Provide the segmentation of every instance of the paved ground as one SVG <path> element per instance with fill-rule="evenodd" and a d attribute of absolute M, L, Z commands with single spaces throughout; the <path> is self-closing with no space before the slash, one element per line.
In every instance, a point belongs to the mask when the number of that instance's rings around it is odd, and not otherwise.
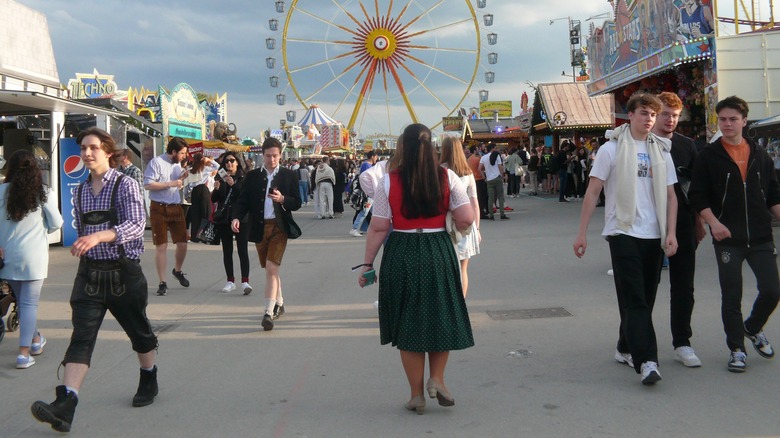
<path fill-rule="evenodd" d="M 726 371 L 727 352 L 719 314 L 719 293 L 711 243 L 707 241 L 698 252 L 693 344 L 705 366 L 690 370 L 673 361 L 668 319 L 668 278 L 664 272 L 655 314 L 663 379 L 656 387 L 642 387 L 637 374 L 612 360 L 618 321 L 606 243 L 599 236 L 604 212 L 598 209 L 590 228 L 589 252 L 582 261 L 573 255 L 571 245 L 577 229 L 580 203 L 561 204 L 550 196 L 509 199 L 511 220 L 483 224 L 483 253 L 472 261 L 469 305 L 476 347 L 451 354 L 446 380 L 458 404 L 446 409 L 430 403 L 424 417 L 403 410 L 409 392 L 396 349 L 380 345 L 375 309 L 376 286 L 360 290 L 349 267 L 362 261 L 363 239 L 348 236 L 349 218 L 324 221 L 314 220 L 311 206 L 296 215 L 305 235 L 289 245 L 282 269 L 287 312 L 272 332 L 263 332 L 260 323 L 263 275 L 251 250 L 253 295 L 219 294 L 224 276 L 219 248 L 192 244 L 184 269 L 193 284 L 189 289 L 172 286 L 167 297 L 150 296 L 149 316 L 160 332 L 159 376 L 160 394 L 152 406 L 134 409 L 129 405 L 137 384 L 138 365 L 127 338 L 112 318 L 106 319 L 93 357 L 93 366 L 82 389 L 71 436 L 84 437 L 370 437 L 425 436 L 470 437 L 780 437 L 777 409 L 780 359 L 768 362 L 749 350 L 748 372 L 739 376 Z M 7 334 L 0 347 L 0 437 L 31 437 L 60 435 L 31 418 L 28 406 L 37 399 L 51 401 L 57 381 L 57 368 L 67 346 L 70 330 L 68 299 L 77 262 L 62 248 L 51 248 L 50 276 L 45 285 L 38 320 L 49 342 L 37 364 L 28 370 L 13 369 L 19 332 Z M 493 320 L 486 311 L 563 307 L 573 316 L 514 320 Z M 151 242 L 147 242 L 147 252 L 142 262 L 151 286 L 156 284 Z M 780 344 L 780 323 L 776 316 L 765 328 L 770 339 Z M 753 276 L 746 272 L 745 309 L 755 296 Z"/>

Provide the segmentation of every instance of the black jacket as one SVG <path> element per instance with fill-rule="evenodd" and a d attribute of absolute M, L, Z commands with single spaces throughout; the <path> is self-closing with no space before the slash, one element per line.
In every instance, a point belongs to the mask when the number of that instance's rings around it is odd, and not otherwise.
<path fill-rule="evenodd" d="M 235 208 L 236 201 L 239 197 L 244 181 L 243 173 L 238 173 L 233 177 L 234 181 L 234 185 L 231 187 L 221 179 L 218 175 L 216 179 L 220 182 L 220 187 L 211 193 L 211 201 L 217 204 L 215 211 L 219 211 L 224 206 L 226 202 L 229 202 L 228 207 L 228 213 L 222 221 L 214 221 L 223 224 L 229 224 L 232 219 L 233 215 L 232 213 Z M 230 200 L 226 199 L 230 193 Z"/>
<path fill-rule="evenodd" d="M 749 246 L 773 241 L 770 207 L 780 204 L 780 186 L 775 175 L 773 163 L 767 152 L 748 140 L 750 148 L 746 180 L 743 184 L 738 166 L 730 157 L 719 139 L 706 147 L 697 155 L 688 196 L 692 206 L 698 213 L 709 207 L 717 219 L 729 229 L 732 236 L 717 243 L 728 246 Z"/>
<path fill-rule="evenodd" d="M 250 231 L 247 240 L 258 243 L 262 241 L 264 228 L 264 210 L 268 177 L 264 167 L 250 171 L 244 179 L 243 186 L 232 213 L 232 219 L 241 218 L 249 212 Z M 300 195 L 297 177 L 293 171 L 280 167 L 277 174 L 272 182 L 272 187 L 278 188 L 284 198 L 280 211 L 286 214 L 281 217 L 277 213 L 276 217 L 278 222 L 292 217 L 291 212 L 296 211 L 301 207 L 302 202 Z M 285 229 L 281 222 L 280 228 Z"/>
<path fill-rule="evenodd" d="M 675 132 L 671 140 L 672 146 L 670 153 L 674 164 L 678 181 L 674 186 L 676 196 L 678 201 L 677 224 L 677 231 L 685 230 L 695 225 L 695 213 L 690 204 L 687 193 L 682 186 L 690 186 L 690 182 L 696 157 L 698 152 L 693 140 L 685 136 Z"/>

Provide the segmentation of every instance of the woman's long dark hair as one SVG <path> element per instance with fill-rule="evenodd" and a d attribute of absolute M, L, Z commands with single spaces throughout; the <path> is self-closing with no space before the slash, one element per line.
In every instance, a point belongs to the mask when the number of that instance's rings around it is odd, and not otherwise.
<path fill-rule="evenodd" d="M 202 153 L 195 153 L 192 160 L 192 165 L 190 173 L 197 173 L 201 171 L 205 168 L 205 158 Z"/>
<path fill-rule="evenodd" d="M 27 214 L 38 209 L 47 199 L 47 192 L 43 183 L 41 171 L 33 153 L 25 150 L 18 150 L 11 157 L 8 163 L 5 183 L 10 185 L 7 191 L 6 211 L 8 219 L 17 222 L 21 221 Z"/>
<path fill-rule="evenodd" d="M 398 170 L 403 187 L 402 214 L 405 218 L 433 217 L 442 214 L 445 210 L 442 187 L 446 182 L 446 170 L 439 166 L 435 151 L 431 142 L 431 132 L 427 127 L 421 124 L 412 124 L 407 127 L 402 135 L 403 153 L 401 164 Z"/>
<path fill-rule="evenodd" d="M 230 157 L 235 158 L 237 166 L 236 167 L 236 172 L 235 177 L 242 177 L 246 174 L 243 166 L 242 161 L 235 152 L 231 151 L 227 151 L 222 155 L 220 167 L 227 170 L 225 164 L 227 159 Z"/>

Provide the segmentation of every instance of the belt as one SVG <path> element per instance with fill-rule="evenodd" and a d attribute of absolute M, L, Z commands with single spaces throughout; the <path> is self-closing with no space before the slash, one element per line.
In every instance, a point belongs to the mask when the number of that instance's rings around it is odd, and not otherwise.
<path fill-rule="evenodd" d="M 118 260 L 101 260 L 95 259 L 83 258 L 83 260 L 87 266 L 94 269 L 103 270 L 113 270 L 121 268 L 121 266 Z"/>
<path fill-rule="evenodd" d="M 445 231 L 445 228 L 419 228 L 417 229 L 410 229 L 406 230 L 402 229 L 393 229 L 393 231 L 404 233 L 430 233 L 441 232 Z"/>
<path fill-rule="evenodd" d="M 164 203 L 156 201 L 151 201 L 151 203 L 163 206 L 179 206 L 182 204 L 178 203 Z"/>

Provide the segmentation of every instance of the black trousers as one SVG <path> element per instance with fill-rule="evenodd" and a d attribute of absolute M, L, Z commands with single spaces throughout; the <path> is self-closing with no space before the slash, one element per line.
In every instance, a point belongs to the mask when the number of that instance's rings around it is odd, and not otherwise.
<path fill-rule="evenodd" d="M 631 353 L 636 373 L 640 372 L 641 364 L 648 361 L 658 362 L 656 337 L 652 320 L 652 314 L 658 286 L 663 255 L 660 245 L 660 239 L 642 239 L 620 234 L 608 238 L 615 285 L 620 314 L 620 330 L 617 351 Z"/>
<path fill-rule="evenodd" d="M 747 247 L 737 247 L 714 244 L 722 297 L 722 317 L 728 348 L 732 351 L 739 349 L 745 352 L 744 339 L 745 331 L 754 334 L 761 331 L 776 307 L 780 298 L 780 283 L 776 261 L 777 254 L 773 241 L 768 243 Z M 758 294 L 754 302 L 750 316 L 744 322 L 741 309 L 743 288 L 742 265 L 745 259 L 756 277 Z"/>
<path fill-rule="evenodd" d="M 249 278 L 250 265 L 248 253 L 248 242 L 247 238 L 249 228 L 248 224 L 242 224 L 239 233 L 233 233 L 229 224 L 216 224 L 215 227 L 222 246 L 223 256 L 223 263 L 227 279 L 235 279 L 234 275 L 233 254 L 233 238 L 235 235 L 236 246 L 239 257 L 241 276 L 243 278 Z"/>
<path fill-rule="evenodd" d="M 492 206 L 488 206 L 488 194 L 487 183 L 485 179 L 475 180 L 476 184 L 478 203 L 480 210 L 481 216 L 487 216 L 492 214 Z"/>
<path fill-rule="evenodd" d="M 190 234 L 191 238 L 195 237 L 200 229 L 202 222 L 210 217 L 211 213 L 211 206 L 210 193 L 207 186 L 204 183 L 193 188 L 191 199 L 191 205 L 186 216 L 188 224 L 190 228 Z"/>
<path fill-rule="evenodd" d="M 690 339 L 692 335 L 691 316 L 695 302 L 694 297 L 694 280 L 697 243 L 695 233 L 695 228 L 693 224 L 682 225 L 678 223 L 678 228 L 676 233 L 678 248 L 674 256 L 669 257 L 670 303 L 670 321 L 673 347 L 690 346 Z"/>
<path fill-rule="evenodd" d="M 70 300 L 73 330 L 71 340 L 62 363 L 81 363 L 89 366 L 99 330 L 108 309 L 131 340 L 133 350 L 139 353 L 146 353 L 158 347 L 157 338 L 146 315 L 148 292 L 147 282 L 138 261 L 126 259 L 119 261 L 91 261 L 82 257 L 79 265 Z"/>

